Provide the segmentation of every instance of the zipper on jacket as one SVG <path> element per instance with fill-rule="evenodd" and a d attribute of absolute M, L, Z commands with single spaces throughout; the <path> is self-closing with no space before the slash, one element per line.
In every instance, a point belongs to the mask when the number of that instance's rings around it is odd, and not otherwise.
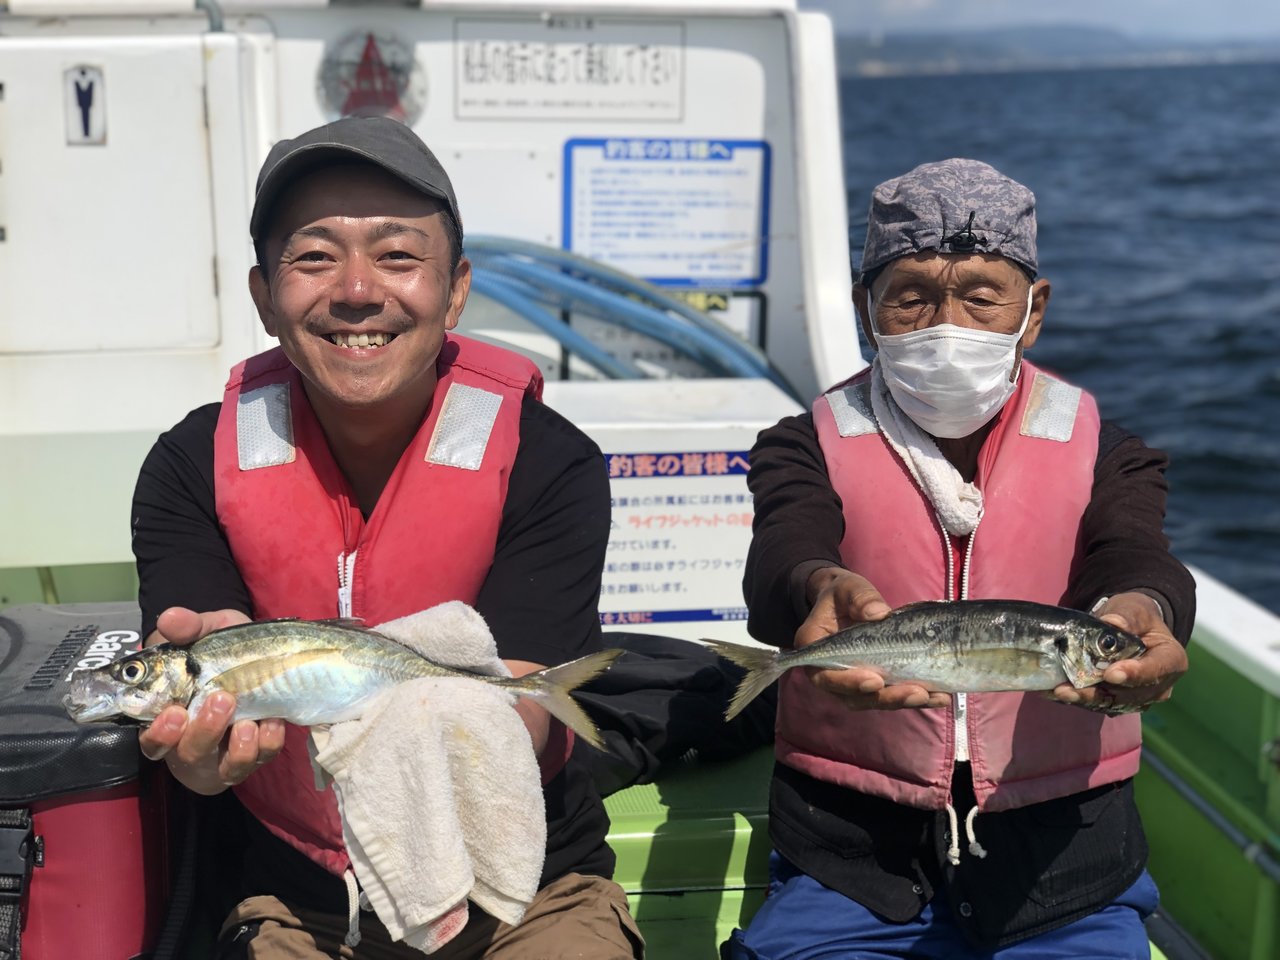
<path fill-rule="evenodd" d="M 349 618 L 353 616 L 352 603 L 353 576 L 358 550 L 353 550 L 348 554 L 345 550 L 337 557 L 337 569 L 338 589 L 337 593 L 338 607 L 338 615 L 342 618 Z"/>
<path fill-rule="evenodd" d="M 955 693 L 953 697 L 954 716 L 953 725 L 953 738 L 955 745 L 955 762 L 968 761 L 968 742 L 966 720 L 966 693 Z M 951 536 L 943 524 L 941 518 L 935 513 L 946 561 L 945 588 L 944 598 L 948 601 L 955 600 L 955 551 Z M 967 570 L 962 567 L 962 591 L 967 587 Z"/>
<path fill-rule="evenodd" d="M 353 617 L 353 582 L 359 544 L 363 534 L 364 523 L 362 515 L 353 502 L 353 495 L 346 489 L 338 497 L 337 503 L 342 532 L 343 550 L 337 556 L 337 595 L 338 617 L 349 618 Z"/>
<path fill-rule="evenodd" d="M 969 740 L 967 726 L 967 693 L 961 692 L 954 695 L 955 709 L 955 729 L 954 734 L 956 750 L 956 762 L 969 761 Z M 977 527 L 983 515 L 979 514 L 978 522 L 968 536 L 966 549 L 960 572 L 961 586 L 959 599 L 966 601 L 969 597 L 969 575 Z M 950 575 L 952 552 L 950 542 L 948 542 L 948 566 Z M 949 576 L 949 588 L 952 581 Z"/>

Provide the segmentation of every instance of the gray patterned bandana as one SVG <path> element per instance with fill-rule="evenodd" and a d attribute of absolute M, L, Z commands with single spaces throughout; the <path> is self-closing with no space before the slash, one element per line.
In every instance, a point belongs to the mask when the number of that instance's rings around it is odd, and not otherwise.
<path fill-rule="evenodd" d="M 1035 199 L 1031 191 L 987 164 L 969 159 L 954 158 L 918 166 L 904 175 L 881 183 L 872 193 L 861 271 L 865 275 L 901 256 L 929 250 L 951 253 L 977 252 L 999 254 L 1021 265 L 1034 277 L 1037 269 Z"/>

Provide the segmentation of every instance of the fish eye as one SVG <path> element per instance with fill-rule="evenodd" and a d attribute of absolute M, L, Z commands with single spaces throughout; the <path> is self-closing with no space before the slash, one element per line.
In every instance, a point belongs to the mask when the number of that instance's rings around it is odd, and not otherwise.
<path fill-rule="evenodd" d="M 1116 638 L 1110 636 L 1106 636 L 1101 641 L 1101 647 L 1103 651 L 1108 653 L 1112 652 L 1116 649 L 1117 643 Z"/>
<path fill-rule="evenodd" d="M 120 673 L 122 680 L 128 683 L 136 683 L 142 680 L 147 674 L 147 668 L 145 664 L 138 660 L 129 660 L 122 664 L 120 669 Z"/>

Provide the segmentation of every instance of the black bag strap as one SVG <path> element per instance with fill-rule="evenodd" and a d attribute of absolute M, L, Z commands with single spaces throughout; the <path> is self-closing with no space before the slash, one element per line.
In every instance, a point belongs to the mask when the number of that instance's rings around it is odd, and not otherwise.
<path fill-rule="evenodd" d="M 43 838 L 34 835 L 30 811 L 24 808 L 14 809 L 0 809 L 0 960 L 21 960 L 21 900 L 34 866 L 43 865 Z"/>
<path fill-rule="evenodd" d="M 201 932 L 192 928 L 196 918 L 196 902 L 198 894 L 198 857 L 202 807 L 195 801 L 196 797 L 172 781 L 166 771 L 160 771 L 153 788 L 168 790 L 167 800 L 170 824 L 169 848 L 172 867 L 171 882 L 164 920 L 149 960 L 178 960 L 189 955 L 192 939 L 200 940 Z"/>

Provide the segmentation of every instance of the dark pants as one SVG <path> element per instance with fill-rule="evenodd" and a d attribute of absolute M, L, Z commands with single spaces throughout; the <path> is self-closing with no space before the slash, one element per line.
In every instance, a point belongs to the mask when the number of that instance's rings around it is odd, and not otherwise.
<path fill-rule="evenodd" d="M 1159 904 L 1155 881 L 1144 871 L 1137 881 L 1107 906 L 1071 924 L 996 950 L 980 950 L 969 945 L 956 925 L 944 896 L 936 896 L 918 917 L 905 923 L 893 923 L 802 873 L 798 868 L 774 852 L 771 856 L 769 896 L 745 932 L 738 930 L 724 947 L 725 960 L 906 960 L 1075 960 L 1084 956 L 1098 960 L 1148 960 L 1151 948 L 1142 922 Z"/>

